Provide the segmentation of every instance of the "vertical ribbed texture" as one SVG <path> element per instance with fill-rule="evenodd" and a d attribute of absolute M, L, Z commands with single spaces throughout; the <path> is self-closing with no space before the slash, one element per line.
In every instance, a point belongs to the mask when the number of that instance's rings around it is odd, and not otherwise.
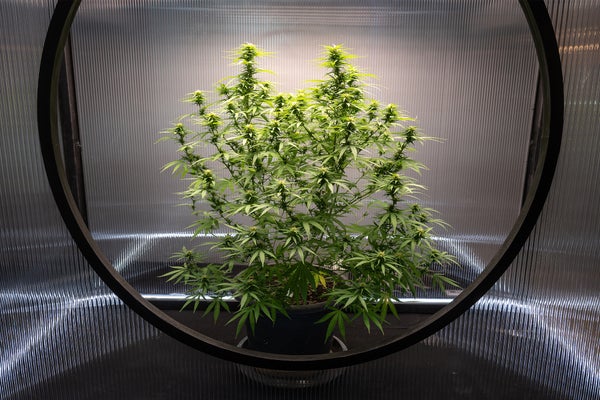
<path fill-rule="evenodd" d="M 469 312 L 441 332 L 403 352 L 344 370 L 336 380 L 317 388 L 289 390 L 264 386 L 249 379 L 237 366 L 194 351 L 158 333 L 117 301 L 89 270 L 65 231 L 45 181 L 35 125 L 36 82 L 43 40 L 53 1 L 0 1 L 0 219 L 0 398 L 13 399 L 359 399 L 595 399 L 600 392 L 599 325 L 600 205 L 600 6 L 597 1 L 547 1 L 560 44 L 565 83 L 565 124 L 563 146 L 554 185 L 541 218 L 523 250 L 497 286 Z M 444 236 L 461 254 L 471 278 L 498 246 L 518 211 L 537 67 L 522 14 L 516 5 L 506 1 L 378 2 L 351 1 L 348 7 L 322 1 L 278 2 L 279 7 L 267 7 L 269 2 L 234 2 L 84 1 L 74 29 L 74 48 L 88 200 L 93 211 L 92 226 L 115 262 L 131 276 L 141 273 L 129 260 L 146 261 L 170 252 L 187 210 L 177 213 L 171 193 L 179 189 L 169 176 L 156 173 L 167 158 L 163 146 L 152 146 L 157 133 L 180 112 L 175 104 L 189 90 L 206 87 L 230 71 L 218 56 L 247 39 L 279 54 L 266 67 L 277 71 L 282 90 L 294 90 L 320 71 L 303 63 L 318 56 L 318 45 L 341 41 L 366 58 L 358 60 L 365 69 L 380 76 L 373 94 L 389 102 L 397 102 L 418 120 L 426 133 L 446 139 L 445 145 L 431 144 L 419 154 L 432 169 L 423 176 L 430 189 L 426 198 L 455 227 Z"/>
<path fill-rule="evenodd" d="M 43 42 L 55 1 L 0 1 L 0 294 L 0 398 L 26 399 L 31 398 L 66 398 L 61 395 L 49 395 L 43 384 L 68 371 L 80 371 L 80 366 L 152 335 L 155 330 L 147 325 L 140 325 L 141 319 L 123 307 L 113 294 L 104 287 L 83 260 L 63 224 L 49 190 L 40 153 L 36 119 L 37 82 Z"/>
<path fill-rule="evenodd" d="M 562 60 L 565 91 L 565 115 L 563 141 L 557 172 L 544 212 L 524 249 L 493 292 L 477 304 L 476 308 L 443 332 L 445 340 L 483 358 L 494 362 L 544 388 L 551 397 L 575 399 L 596 399 L 600 390 L 600 364 L 598 339 L 600 335 L 599 297 L 600 235 L 600 191 L 598 185 L 600 175 L 600 3 L 592 1 L 549 1 L 548 5 L 557 35 Z"/>
<path fill-rule="evenodd" d="M 159 132 L 170 127 L 179 115 L 194 109 L 180 100 L 195 89 L 213 90 L 217 81 L 238 72 L 231 64 L 230 51 L 244 42 L 252 42 L 275 54 L 264 59 L 264 67 L 276 73 L 265 77 L 276 82 L 279 91 L 291 91 L 310 86 L 310 80 L 323 78 L 324 71 L 319 64 L 323 44 L 342 43 L 360 57 L 355 62 L 366 72 L 375 74 L 369 93 L 383 103 L 396 103 L 415 119 L 425 135 L 441 138 L 444 143 L 428 142 L 415 155 L 428 166 L 420 181 L 429 189 L 420 200 L 437 211 L 453 228 L 439 231 L 441 246 L 456 254 L 464 267 L 458 280 L 472 282 L 502 244 L 520 209 L 537 76 L 537 62 L 527 26 L 518 5 L 495 1 L 405 2 L 341 2 L 203 1 L 84 1 L 73 28 L 73 48 L 89 218 L 91 230 L 114 265 L 144 292 L 171 292 L 174 288 L 155 278 L 172 252 L 190 243 L 190 213 L 176 194 L 186 185 L 167 173 L 159 174 L 162 166 L 177 157 L 173 143 L 154 144 Z"/>

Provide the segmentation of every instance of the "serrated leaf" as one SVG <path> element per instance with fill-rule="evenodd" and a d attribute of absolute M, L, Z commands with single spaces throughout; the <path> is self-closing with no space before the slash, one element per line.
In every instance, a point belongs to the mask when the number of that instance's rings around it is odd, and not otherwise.
<path fill-rule="evenodd" d="M 253 252 L 248 262 L 248 263 L 250 266 L 257 257 L 258 257 L 259 253 L 260 252 Z"/>
<path fill-rule="evenodd" d="M 357 300 L 359 296 L 357 295 L 353 295 L 355 296 L 350 296 L 343 307 L 343 308 L 347 308 L 350 305 L 355 301 Z"/>
<path fill-rule="evenodd" d="M 370 333 L 370 330 L 371 326 L 370 321 L 366 313 L 362 313 L 363 322 L 366 328 L 367 328 L 367 332 Z"/>
<path fill-rule="evenodd" d="M 308 222 L 304 221 L 303 223 L 302 221 L 302 225 L 304 229 L 304 231 L 305 231 L 308 238 L 309 239 L 311 239 L 311 233 L 310 224 Z"/>
<path fill-rule="evenodd" d="M 297 250 L 298 255 L 301 262 L 304 263 L 305 261 L 305 257 L 304 252 L 302 247 L 298 247 Z"/>
<path fill-rule="evenodd" d="M 327 330 L 326 331 L 326 335 L 325 342 L 326 342 L 328 338 L 332 336 L 334 330 L 337 324 L 335 318 L 331 318 L 328 324 Z"/>
<path fill-rule="evenodd" d="M 338 315 L 338 319 L 337 323 L 338 329 L 343 339 L 344 338 L 345 340 L 346 335 L 345 322 L 344 318 L 348 318 L 347 317 L 345 313 L 339 313 Z"/>
<path fill-rule="evenodd" d="M 382 215 L 379 221 L 379 225 L 383 225 L 388 218 L 389 218 L 389 214 L 387 213 Z"/>
<path fill-rule="evenodd" d="M 389 303 L 389 309 L 394 316 L 394 317 L 399 318 L 399 316 L 396 308 L 394 303 L 390 302 Z"/>
<path fill-rule="evenodd" d="M 377 327 L 383 334 L 383 326 L 380 320 L 377 315 L 371 312 L 370 314 L 371 320 Z"/>
<path fill-rule="evenodd" d="M 362 306 L 365 310 L 368 310 L 368 306 L 367 306 L 366 302 L 362 296 L 358 296 L 358 299 Z"/>
<path fill-rule="evenodd" d="M 316 228 L 323 233 L 326 233 L 325 228 L 319 223 L 316 221 L 312 220 L 308 222 Z"/>
<path fill-rule="evenodd" d="M 275 313 L 271 313 L 271 312 L 267 306 L 263 304 L 259 304 L 261 310 L 263 315 L 270 319 L 270 320 L 274 322 L 275 319 L 274 316 Z"/>
<path fill-rule="evenodd" d="M 249 297 L 248 293 L 244 293 L 240 301 L 240 308 L 242 308 L 246 306 L 249 300 Z"/>

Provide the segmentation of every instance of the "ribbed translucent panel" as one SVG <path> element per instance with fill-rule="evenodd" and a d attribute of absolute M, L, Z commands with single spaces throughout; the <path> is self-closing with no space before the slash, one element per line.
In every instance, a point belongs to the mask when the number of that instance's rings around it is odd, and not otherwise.
<path fill-rule="evenodd" d="M 600 364 L 598 340 L 600 336 L 600 220 L 600 56 L 600 3 L 593 1 L 549 1 L 548 5 L 557 35 L 562 60 L 565 92 L 565 115 L 563 141 L 557 172 L 546 207 L 526 246 L 493 292 L 478 304 L 477 308 L 448 328 L 442 335 L 448 345 L 458 346 L 470 353 L 499 364 L 545 389 L 548 397 L 575 399 L 596 399 L 600 391 Z"/>
<path fill-rule="evenodd" d="M 76 371 L 88 361 L 127 345 L 133 337 L 148 336 L 149 327 L 132 328 L 140 318 L 118 320 L 129 312 L 119 305 L 119 301 L 102 285 L 84 262 L 63 225 L 49 190 L 41 159 L 36 119 L 37 79 L 42 48 L 47 26 L 54 6 L 54 1 L 0 1 L 0 291 L 0 399 L 66 398 L 59 394 L 49 394 L 47 389 L 34 389 L 38 385 L 68 371 Z M 137 335 L 122 335 L 128 330 L 135 331 Z M 111 309 L 119 309 L 121 313 L 110 313 Z"/>
<path fill-rule="evenodd" d="M 356 61 L 363 70 L 379 77 L 372 80 L 371 95 L 385 104 L 396 103 L 415 119 L 425 135 L 441 138 L 444 143 L 428 142 L 415 156 L 429 167 L 420 180 L 429 189 L 420 201 L 436 209 L 452 229 L 438 232 L 442 246 L 458 256 L 464 268 L 459 279 L 469 282 L 484 268 L 512 227 L 521 205 L 537 77 L 536 56 L 524 16 L 516 3 L 493 1 L 402 2 L 377 1 L 363 2 L 318 1 L 288 2 L 270 1 L 122 1 L 90 0 L 83 2 L 72 31 L 78 106 L 90 228 L 115 266 L 144 292 L 169 292 L 174 289 L 154 278 L 173 252 L 190 243 L 190 209 L 175 206 L 182 202 L 176 195 L 186 184 L 168 173 L 159 173 L 163 165 L 177 157 L 174 144 L 155 144 L 161 130 L 168 129 L 178 116 L 194 109 L 180 100 L 195 89 L 214 90 L 217 81 L 236 73 L 229 52 L 244 42 L 252 42 L 275 54 L 265 59 L 264 67 L 276 73 L 265 77 L 274 81 L 280 91 L 294 91 L 325 75 L 318 61 L 325 44 L 343 44 L 360 57 Z"/>
<path fill-rule="evenodd" d="M 495 289 L 466 314 L 439 333 L 405 351 L 340 371 L 332 382 L 315 388 L 293 389 L 270 387 L 253 381 L 239 366 L 192 350 L 161 334 L 128 310 L 93 276 L 65 231 L 44 178 L 35 124 L 36 84 L 43 40 L 53 1 L 0 1 L 0 398 L 5 399 L 399 399 L 469 399 L 596 400 L 600 391 L 600 298 L 600 188 L 600 4 L 596 1 L 548 1 L 559 41 L 565 84 L 565 121 L 563 147 L 554 184 L 542 216 L 526 246 Z M 341 38 L 332 32 L 357 33 L 346 44 L 365 57 L 365 68 L 387 80 L 386 56 L 373 60 L 375 49 L 414 49 L 413 83 L 392 90 L 395 79 L 388 80 L 378 95 L 397 102 L 420 119 L 427 132 L 446 138 L 446 144 L 430 146 L 420 154 L 431 167 L 425 178 L 431 188 L 428 198 L 456 227 L 446 235 L 457 248 L 467 248 L 475 270 L 489 253 L 474 243 L 493 243 L 510 223 L 502 220 L 496 228 L 489 214 L 518 210 L 518 197 L 513 192 L 492 194 L 495 185 L 510 188 L 511 176 L 502 154 L 524 163 L 525 154 L 508 127 L 519 128 L 517 102 L 531 107 L 533 85 L 521 95 L 510 95 L 503 85 L 532 85 L 528 72 L 536 77 L 530 42 L 517 7 L 505 1 L 389 2 L 385 4 L 358 1 L 336 14 L 326 2 L 278 2 L 279 8 L 259 2 L 177 3 L 181 11 L 169 11 L 163 3 L 149 1 L 102 3 L 85 1 L 74 34 L 83 135 L 99 148 L 84 148 L 95 232 L 101 238 L 114 235 L 116 245 L 106 247 L 115 260 L 124 260 L 123 245 L 144 243 L 168 253 L 167 245 L 147 234 L 165 232 L 169 243 L 182 232 L 168 205 L 175 187 L 169 177 L 153 173 L 167 157 L 151 143 L 175 110 L 164 110 L 191 87 L 202 86 L 225 73 L 226 64 L 215 64 L 223 48 L 234 48 L 240 40 L 252 40 L 283 55 L 298 52 L 300 65 L 320 43 Z M 224 42 L 198 41 L 212 55 L 206 57 L 179 49 L 173 35 L 188 31 L 195 39 L 199 33 L 220 32 Z M 505 130 L 488 136 L 488 126 L 468 110 L 482 111 Z M 364 39 L 378 32 L 397 45 Z M 186 74 L 176 68 L 173 54 L 186 61 Z M 270 36 L 267 28 L 273 19 L 284 22 Z M 314 31 L 314 43 L 295 38 Z M 430 47 L 417 45 L 415 37 L 429 38 Z M 410 62 L 396 54 L 389 65 Z M 386 23 L 406 17 L 394 30 Z M 110 171 L 113 191 L 110 181 L 96 170 Z M 434 82 L 439 83 L 439 96 L 432 96 Z M 411 38 L 407 26 L 422 32 Z M 255 21 L 252 31 L 240 21 Z M 210 78 L 202 78 L 202 70 L 212 70 Z M 363 24 L 366 17 L 383 25 Z M 293 4 L 294 14 L 280 10 Z M 272 68 L 282 74 L 274 57 Z M 204 23 L 193 25 L 205 12 Z M 477 64 L 471 51 L 482 55 Z M 168 78 L 174 68 L 179 78 Z M 483 175 L 495 181 L 483 184 Z M 301 71 L 291 70 L 294 80 Z M 479 99 L 469 105 L 468 96 Z M 443 188 L 448 196 L 437 196 Z"/>

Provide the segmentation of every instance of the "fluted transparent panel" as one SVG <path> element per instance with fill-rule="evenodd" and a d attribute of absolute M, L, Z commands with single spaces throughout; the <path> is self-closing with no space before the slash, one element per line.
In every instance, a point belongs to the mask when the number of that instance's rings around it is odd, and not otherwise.
<path fill-rule="evenodd" d="M 205 355 L 165 337 L 127 309 L 101 284 L 80 256 L 64 228 L 45 181 L 37 137 L 35 117 L 37 76 L 44 36 L 54 2 L 39 0 L 0 1 L 0 304 L 0 399 L 320 399 L 467 399 L 596 400 L 600 391 L 598 338 L 600 334 L 600 229 L 600 78 L 600 3 L 591 0 L 547 1 L 560 45 L 565 85 L 565 121 L 563 147 L 553 188 L 540 220 L 523 250 L 495 288 L 465 315 L 439 333 L 405 351 L 339 371 L 336 379 L 319 387 L 296 389 L 270 387 L 252 380 L 238 365 Z M 496 31 L 501 26 L 507 1 L 405 2 L 414 7 L 440 7 L 438 14 L 449 13 L 447 24 L 456 23 L 452 9 L 487 9 L 490 15 L 478 24 Z M 442 171 L 431 169 L 428 186 L 442 179 Z M 106 36 L 117 23 L 110 17 L 99 37 Z M 138 86 L 146 81 L 146 68 L 140 66 L 140 77 L 130 85 Z M 463 164 L 471 163 L 471 155 L 460 153 Z M 109 163 L 103 166 L 116 174 L 123 173 Z M 502 49 L 488 48 L 487 57 Z M 99 14 L 113 11 L 97 6 Z M 162 110 L 148 111 L 148 119 Z M 166 176 L 160 187 L 171 184 Z M 79 96 L 93 96 L 80 90 Z M 452 145 L 449 137 L 443 149 Z M 158 157 L 158 150 L 146 157 Z M 331 16 L 332 25 L 340 16 Z"/>
<path fill-rule="evenodd" d="M 128 313 L 112 293 L 105 288 L 84 262 L 63 224 L 50 192 L 42 164 L 37 128 L 36 109 L 37 80 L 44 39 L 55 1 L 0 1 L 0 399 L 67 398 L 59 394 L 49 394 L 45 389 L 38 391 L 34 388 L 60 375 L 75 370 L 90 360 L 127 346 L 130 339 L 147 336 L 154 329 L 139 326 L 140 319 L 121 318 Z M 129 330 L 135 331 L 136 335 L 122 334 Z M 105 323 L 97 325 L 103 314 Z M 111 309 L 120 309 L 119 313 L 111 313 Z M 137 323 L 138 328 L 130 328 Z"/>
<path fill-rule="evenodd" d="M 276 82 L 278 91 L 294 91 L 325 75 L 318 61 L 325 44 L 340 43 L 359 56 L 356 62 L 360 68 L 379 77 L 372 80 L 371 95 L 385 104 L 396 103 L 415 119 L 425 135 L 441 138 L 443 142 L 427 142 L 415 156 L 429 167 L 419 180 L 429 189 L 420 201 L 440 212 L 439 216 L 451 225 L 450 230 L 437 230 L 441 247 L 457 255 L 463 267 L 457 280 L 468 283 L 478 275 L 502 243 L 520 211 L 537 81 L 537 62 L 525 19 L 517 3 L 492 1 L 409 2 L 308 1 L 116 1 L 94 0 L 83 2 L 72 31 L 79 115 L 90 228 L 118 270 L 145 292 L 169 292 L 175 289 L 154 278 L 173 252 L 190 243 L 190 213 L 176 194 L 186 185 L 169 173 L 159 173 L 163 165 L 177 157 L 175 144 L 154 144 L 160 131 L 170 127 L 179 115 L 194 110 L 181 99 L 195 89 L 212 90 L 220 79 L 235 74 L 229 51 L 249 41 L 275 54 L 264 61 L 264 67 L 276 73 L 265 77 Z"/>
<path fill-rule="evenodd" d="M 478 303 L 478 307 L 442 333 L 447 345 L 457 346 L 483 359 L 490 360 L 542 387 L 548 393 L 542 398 L 595 399 L 600 391 L 600 364 L 598 340 L 600 336 L 600 237 L 600 119 L 600 3 L 593 1 L 548 1 L 548 7 L 556 30 L 563 68 L 565 99 L 565 116 L 562 148 L 555 179 L 541 218 L 520 255 L 490 295 Z"/>

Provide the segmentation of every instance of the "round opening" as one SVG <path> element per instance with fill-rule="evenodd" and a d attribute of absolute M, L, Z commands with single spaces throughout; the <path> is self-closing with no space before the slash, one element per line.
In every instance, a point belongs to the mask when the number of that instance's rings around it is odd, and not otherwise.
<path fill-rule="evenodd" d="M 46 39 L 39 81 L 38 117 L 43 154 L 48 176 L 57 204 L 70 231 L 87 260 L 110 287 L 133 309 L 157 327 L 181 341 L 208 353 L 245 364 L 279 369 L 319 369 L 340 367 L 373 359 L 410 346 L 445 326 L 467 309 L 490 288 L 509 265 L 525 241 L 541 210 L 550 186 L 559 149 L 562 124 L 562 80 L 557 47 L 549 18 L 544 5 L 537 2 L 523 2 L 522 6 L 533 37 L 540 70 L 543 104 L 540 153 L 530 187 L 521 206 L 511 212 L 518 217 L 509 223 L 500 218 L 496 242 L 481 249 L 480 262 L 466 265 L 474 271 L 468 278 L 470 284 L 459 294 L 449 294 L 448 299 L 453 301 L 433 315 L 415 324 L 404 334 L 382 340 L 365 348 L 354 349 L 338 354 L 318 356 L 286 356 L 251 352 L 223 342 L 189 327 L 155 307 L 123 276 L 135 277 L 139 272 L 131 261 L 141 254 L 148 255 L 147 248 L 160 248 L 161 234 L 156 232 L 156 214 L 161 218 L 158 226 L 181 225 L 179 220 L 163 213 L 164 202 L 157 202 L 148 208 L 136 207 L 132 216 L 124 209 L 104 206 L 114 203 L 115 196 L 124 195 L 126 202 L 145 202 L 148 198 L 146 188 L 161 187 L 160 192 L 169 195 L 176 190 L 169 189 L 168 176 L 149 175 L 149 182 L 128 173 L 132 154 L 143 168 L 160 168 L 159 150 L 151 146 L 155 139 L 152 135 L 176 116 L 158 107 L 167 96 L 176 104 L 181 95 L 192 88 L 174 85 L 177 76 L 165 81 L 166 69 L 182 58 L 182 48 L 168 45 L 171 34 L 140 31 L 126 9 L 116 20 L 110 13 L 106 19 L 88 20 L 82 6 L 82 26 L 73 26 L 77 35 L 73 39 L 74 61 L 95 68 L 90 71 L 90 82 L 80 75 L 81 103 L 86 118 L 80 121 L 83 130 L 89 133 L 99 127 L 102 133 L 89 136 L 87 161 L 97 166 L 87 171 L 94 186 L 88 206 L 89 230 L 70 191 L 61 158 L 58 134 L 56 97 L 60 59 L 79 4 L 75 2 L 58 2 Z M 389 32 L 374 32 L 379 37 L 393 36 L 388 42 L 382 41 L 378 60 L 367 71 L 383 76 L 376 66 L 384 66 L 384 72 L 398 67 L 411 68 L 425 86 L 425 79 L 445 79 L 443 73 L 433 78 L 431 70 L 423 74 L 409 64 L 424 65 L 431 54 L 423 49 L 442 51 L 449 42 L 439 42 L 451 26 L 438 25 L 418 48 L 411 49 L 415 42 L 399 40 Z M 298 56 L 309 61 L 317 57 L 322 38 L 318 31 L 309 31 L 306 37 L 280 35 L 270 41 L 277 53 L 284 52 L 288 64 L 282 68 L 285 74 L 296 76 L 295 69 L 304 69 L 296 61 Z M 390 13 L 375 12 L 358 14 L 340 24 L 351 28 L 342 35 L 355 34 L 366 42 L 344 43 L 359 55 L 362 47 L 368 53 L 373 43 L 365 39 L 374 25 L 368 19 L 394 18 Z M 468 109 L 468 104 L 480 104 L 482 112 L 494 107 L 493 98 L 487 99 L 490 103 L 481 105 L 482 98 L 447 94 L 435 97 L 430 93 L 420 100 L 403 105 L 409 113 L 418 112 L 419 102 L 437 109 L 452 100 L 456 110 Z M 191 35 L 208 34 L 211 21 L 222 29 L 213 33 L 219 36 L 231 32 L 215 15 L 194 10 L 184 10 L 191 23 L 181 25 Z M 461 187 L 450 180 L 473 170 L 473 165 L 453 163 L 465 170 L 454 170 L 442 184 L 433 177 L 425 184 L 431 188 L 427 198 L 435 202 L 437 192 L 469 191 L 470 187 Z M 129 124 L 135 124 L 137 130 L 146 131 L 149 147 L 140 154 L 134 154 L 119 142 L 119 133 L 131 131 Z M 140 64 L 153 66 L 136 72 L 137 81 L 121 78 L 112 68 L 121 57 L 150 57 Z M 200 62 L 216 73 L 222 73 L 223 65 L 213 60 L 224 52 L 208 45 L 195 55 L 200 61 L 186 59 L 184 66 L 194 67 Z M 466 204 L 458 201 L 446 209 L 436 207 L 451 225 L 475 224 L 483 218 L 491 226 L 497 214 L 489 215 L 484 206 L 481 217 L 463 221 L 452 219 L 453 212 L 461 214 L 456 208 Z M 472 74 L 476 90 L 493 84 L 484 70 L 492 66 L 483 63 L 464 74 Z M 424 155 L 426 164 L 433 160 L 447 167 L 453 152 L 439 149 Z M 148 233 L 144 239 L 120 237 L 117 225 L 124 223 L 123 236 L 131 231 L 130 222 L 138 223 L 137 230 Z M 156 9 L 142 13 L 141 26 L 152 25 Z M 131 48 L 114 46 L 119 36 L 132 36 Z M 135 44 L 148 34 L 157 36 L 143 43 L 158 47 L 150 49 L 136 48 Z M 403 79 L 394 76 L 382 86 L 391 86 L 398 93 Z M 116 26 L 109 35 L 99 36 L 98 31 L 106 22 Z M 107 64 L 102 67 L 94 63 L 95 55 L 102 51 Z M 96 41 L 94 46 L 81 46 L 78 40 L 84 41 L 87 33 Z M 104 101 L 103 109 L 112 111 L 107 115 L 91 112 L 98 108 L 98 101 Z M 457 144 L 449 128 L 445 133 L 449 148 Z M 119 177 L 106 173 L 108 164 L 122 172 Z M 320 23 L 328 32 L 332 21 L 323 15 Z M 500 124 L 505 115 L 492 115 L 492 124 Z M 223 18 L 234 18 L 229 24 L 235 24 L 236 12 L 228 11 Z M 448 50 L 456 53 L 465 42 L 458 42 Z M 117 100 L 122 100 L 133 108 L 124 111 Z M 427 124 L 439 117 L 425 118 L 421 114 L 418 118 Z M 284 51 L 288 48 L 302 49 L 301 55 Z M 240 37 L 227 37 L 233 48 Z M 163 65 L 156 61 L 165 57 L 170 61 Z M 490 150 L 503 144 L 491 141 Z M 239 18 L 247 18 L 249 13 L 239 12 Z M 409 54 L 413 57 L 398 58 L 397 54 Z M 207 73 L 209 83 L 218 80 Z M 174 34 L 185 36 L 185 32 L 175 30 Z M 280 70 L 280 66 L 274 62 L 272 69 Z M 517 138 L 528 143 L 529 136 Z M 105 95 L 97 96 L 99 86 Z M 314 48 L 314 54 L 307 53 L 307 48 Z M 201 14 L 207 21 L 197 22 Z M 448 55 L 448 63 L 456 59 Z M 487 50 L 502 52 L 501 48 Z M 131 191 L 136 184 L 140 190 Z M 533 79 L 526 84 L 536 85 Z M 497 184 L 492 176 L 488 181 Z M 172 29 L 175 24 L 164 24 Z"/>

